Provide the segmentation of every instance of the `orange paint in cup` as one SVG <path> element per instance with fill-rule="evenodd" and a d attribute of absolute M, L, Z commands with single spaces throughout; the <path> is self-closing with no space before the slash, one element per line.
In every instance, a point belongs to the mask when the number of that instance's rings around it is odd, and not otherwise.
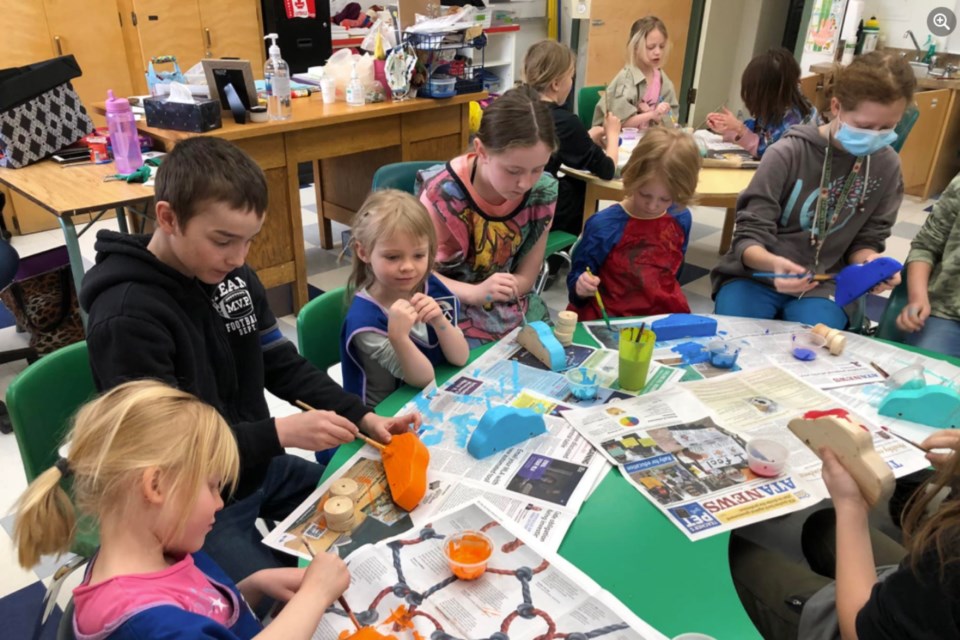
<path fill-rule="evenodd" d="M 485 571 L 493 550 L 493 543 L 487 536 L 482 533 L 474 531 L 465 531 L 448 537 L 444 544 L 444 554 L 454 575 L 463 580 L 473 580 L 482 576 Z"/>

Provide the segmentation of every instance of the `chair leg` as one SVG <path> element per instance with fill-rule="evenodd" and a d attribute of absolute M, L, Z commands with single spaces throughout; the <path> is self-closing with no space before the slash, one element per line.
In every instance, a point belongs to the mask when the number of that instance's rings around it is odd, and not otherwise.
<path fill-rule="evenodd" d="M 42 601 L 42 606 L 39 618 L 35 626 L 33 638 L 37 640 L 41 637 L 44 627 L 49 617 L 56 605 L 58 595 L 66 578 L 78 568 L 84 565 L 90 559 L 82 556 L 77 556 L 58 568 L 54 574 L 50 585 L 46 592 Z"/>
<path fill-rule="evenodd" d="M 542 265 L 541 269 L 534 287 L 534 291 L 537 295 L 541 294 L 549 274 L 549 266 L 547 258 L 545 258 Z"/>

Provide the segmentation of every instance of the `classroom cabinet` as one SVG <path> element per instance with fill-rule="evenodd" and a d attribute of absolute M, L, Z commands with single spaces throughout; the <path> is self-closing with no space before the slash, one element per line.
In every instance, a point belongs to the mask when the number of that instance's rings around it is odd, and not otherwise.
<path fill-rule="evenodd" d="M 915 93 L 915 102 L 919 111 L 919 116 L 900 153 L 904 187 L 907 193 L 919 195 L 918 191 L 922 191 L 933 166 L 936 147 L 939 136 L 944 127 L 951 94 L 949 89 L 934 90 Z"/>

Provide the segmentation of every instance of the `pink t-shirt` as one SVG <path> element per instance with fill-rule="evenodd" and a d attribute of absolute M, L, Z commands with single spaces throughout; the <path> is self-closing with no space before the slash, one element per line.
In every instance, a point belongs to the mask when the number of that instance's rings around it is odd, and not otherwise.
<path fill-rule="evenodd" d="M 73 592 L 75 611 L 75 630 L 84 635 L 92 635 L 109 632 L 140 611 L 157 605 L 171 605 L 209 618 L 227 627 L 232 626 L 236 621 L 237 602 L 234 594 L 226 587 L 213 582 L 197 568 L 191 555 L 186 555 L 183 559 L 158 572 L 117 576 L 90 587 L 89 582 L 93 564 L 88 569 L 84 580 Z"/>

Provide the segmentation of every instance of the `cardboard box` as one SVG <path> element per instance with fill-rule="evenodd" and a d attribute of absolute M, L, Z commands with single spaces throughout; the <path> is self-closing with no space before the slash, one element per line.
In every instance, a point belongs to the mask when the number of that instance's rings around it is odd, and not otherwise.
<path fill-rule="evenodd" d="M 143 100 L 147 126 L 157 128 L 201 133 L 222 127 L 221 109 L 219 101 L 211 99 L 198 99 L 193 103 L 185 103 L 169 102 L 165 97 L 150 97 Z"/>

